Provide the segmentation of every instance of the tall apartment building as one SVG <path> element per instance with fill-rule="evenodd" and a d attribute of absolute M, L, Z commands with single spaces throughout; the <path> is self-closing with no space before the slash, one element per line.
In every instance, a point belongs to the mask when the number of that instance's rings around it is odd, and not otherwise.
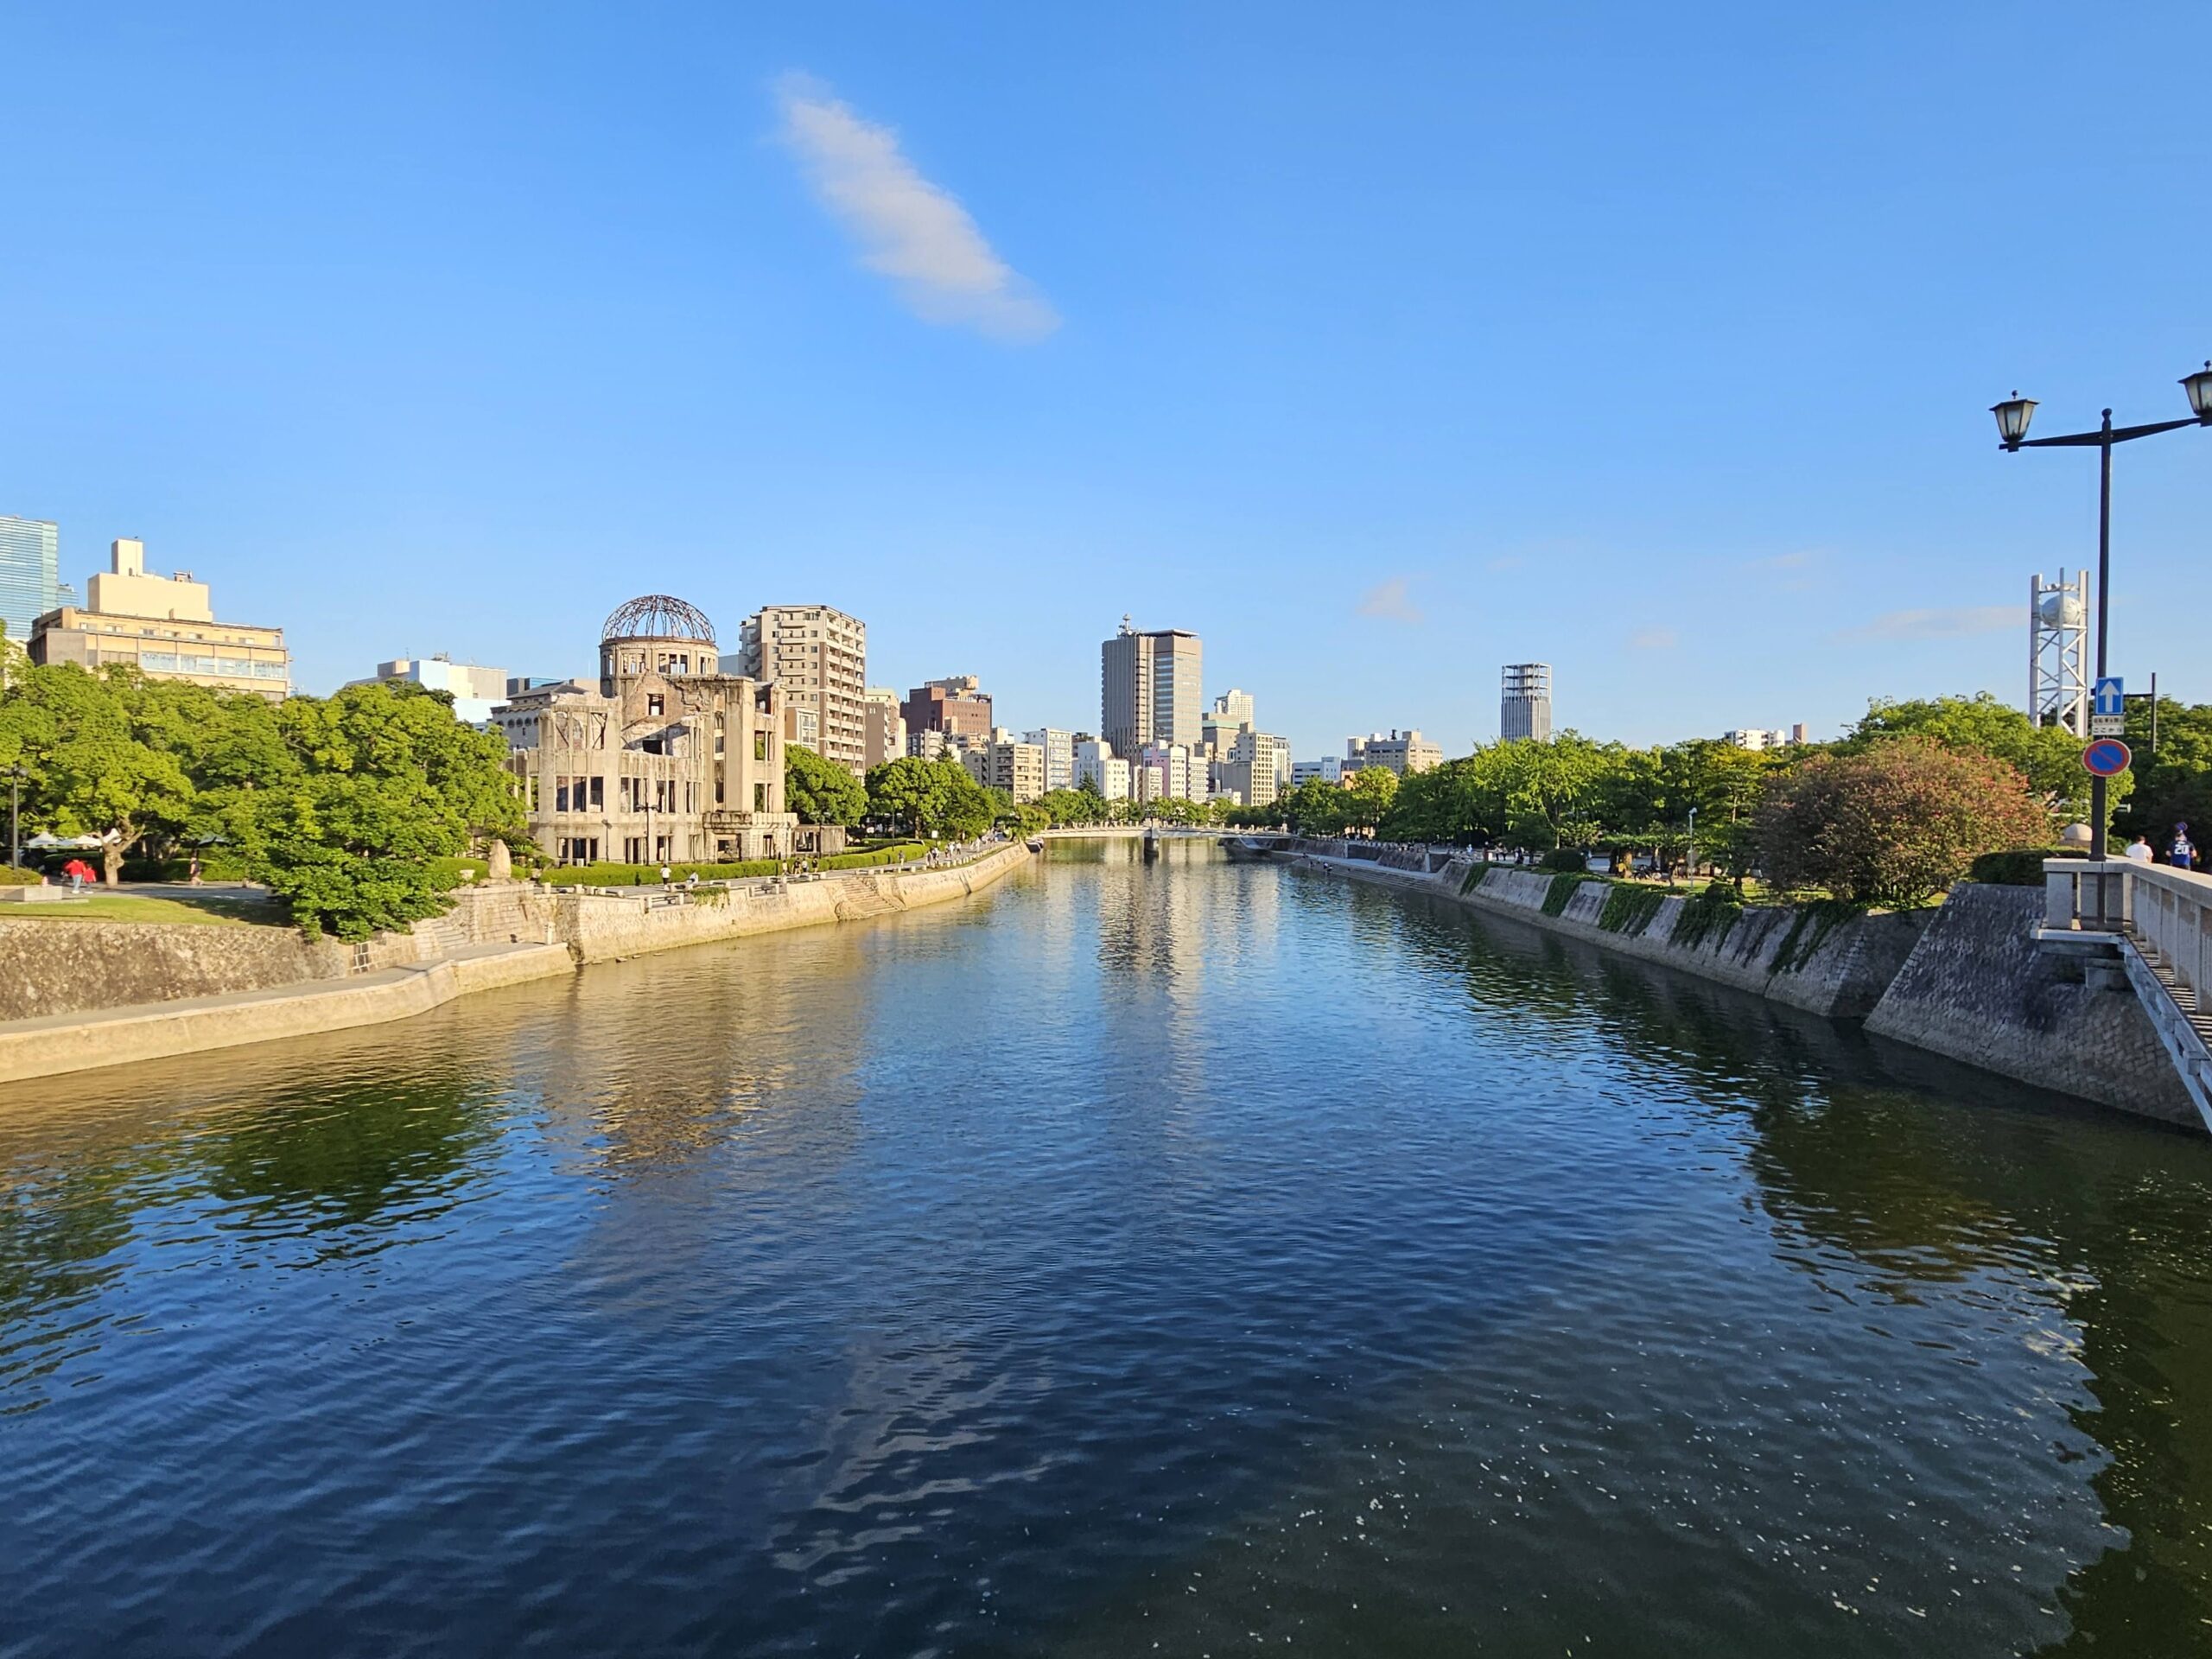
<path fill-rule="evenodd" d="M 1203 742 L 1202 650 L 1198 636 L 1182 630 L 1135 631 L 1126 615 L 1116 636 L 1102 643 L 1101 734 L 1116 754 L 1130 760 L 1154 742 L 1194 747 Z"/>
<path fill-rule="evenodd" d="M 1289 746 L 1282 738 L 1244 728 L 1230 746 L 1228 760 L 1222 770 L 1224 788 L 1245 806 L 1271 805 L 1286 787 L 1292 770 Z"/>
<path fill-rule="evenodd" d="M 7 639 L 21 646 L 29 639 L 38 618 L 63 603 L 59 575 L 58 526 L 54 522 L 0 515 L 0 622 L 4 622 Z"/>
<path fill-rule="evenodd" d="M 1507 741 L 1527 740 L 1548 741 L 1552 734 L 1552 683 L 1550 665 L 1540 663 L 1506 664 L 1503 670 L 1500 724 L 1501 737 Z"/>
<path fill-rule="evenodd" d="M 1109 745 L 1101 739 L 1078 739 L 1074 745 L 1075 786 L 1080 788 L 1087 781 L 1105 801 L 1128 800 L 1132 789 L 1132 770 L 1128 761 L 1115 755 Z"/>
<path fill-rule="evenodd" d="M 983 787 L 1006 791 L 1016 803 L 1034 800 L 1046 792 L 1046 758 L 1042 746 L 1015 740 L 1010 730 L 995 729 L 987 742 L 964 751 L 961 760 L 973 779 Z"/>
<path fill-rule="evenodd" d="M 118 538 L 111 544 L 111 569 L 89 578 L 86 605 L 64 604 L 37 617 L 28 645 L 31 661 L 41 664 L 72 662 L 90 668 L 122 664 L 135 667 L 151 679 L 179 681 L 281 701 L 289 694 L 289 657 L 282 629 L 219 622 L 213 616 L 209 587 L 182 570 L 167 577 L 145 571 L 143 543 L 137 538 Z"/>
<path fill-rule="evenodd" d="M 721 661 L 722 673 L 782 686 L 786 709 L 810 713 L 813 718 L 793 720 L 791 737 L 857 774 L 866 768 L 865 695 L 866 624 L 828 605 L 766 606 L 740 624 L 739 650 Z"/>
<path fill-rule="evenodd" d="M 1440 747 L 1424 739 L 1417 728 L 1401 732 L 1395 728 L 1386 735 L 1376 733 L 1365 738 L 1347 738 L 1346 766 L 1352 771 L 1371 766 L 1384 766 L 1403 777 L 1440 765 L 1444 757 Z"/>
<path fill-rule="evenodd" d="M 1052 728 L 1039 728 L 1024 733 L 1023 741 L 1039 747 L 1045 753 L 1046 791 L 1073 789 L 1075 785 L 1074 771 L 1075 735 L 1072 732 Z"/>
<path fill-rule="evenodd" d="M 901 709 L 911 738 L 925 731 L 966 738 L 987 739 L 993 728 L 991 697 L 981 691 L 978 677 L 969 675 L 929 681 L 909 691 Z"/>
<path fill-rule="evenodd" d="M 1736 728 L 1724 734 L 1722 741 L 1751 752 L 1778 748 L 1807 742 L 1808 727 L 1800 721 L 1787 728 Z"/>
<path fill-rule="evenodd" d="M 870 768 L 891 760 L 904 757 L 907 754 L 906 728 L 897 692 L 889 687 L 866 687 L 862 700 L 863 767 Z"/>

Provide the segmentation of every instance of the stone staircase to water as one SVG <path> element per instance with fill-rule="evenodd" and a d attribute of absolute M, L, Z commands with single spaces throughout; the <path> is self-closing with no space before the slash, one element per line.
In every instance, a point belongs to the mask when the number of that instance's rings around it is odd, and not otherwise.
<path fill-rule="evenodd" d="M 2122 930 L 2135 957 L 2153 982 L 2144 984 L 2139 973 L 2129 973 L 2138 995 L 2175 1065 L 2183 1084 L 2212 1128 L 2212 1014 L 2202 1006 L 2196 992 L 2181 981 L 2157 946 L 2130 922 Z"/>

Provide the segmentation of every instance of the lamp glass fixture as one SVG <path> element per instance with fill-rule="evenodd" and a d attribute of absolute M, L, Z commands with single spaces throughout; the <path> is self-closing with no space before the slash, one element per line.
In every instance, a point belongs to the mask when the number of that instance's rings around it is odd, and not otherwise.
<path fill-rule="evenodd" d="M 2030 424 L 2033 410 L 2037 406 L 2036 400 L 2020 398 L 2016 390 L 2011 397 L 1992 407 L 1992 412 L 1996 418 L 2001 438 L 2007 444 L 2017 443 L 2024 438 Z"/>
<path fill-rule="evenodd" d="M 2180 383 L 2183 388 L 2193 412 L 2202 421 L 2212 421 L 2212 361 L 2208 361 L 2204 369 L 2183 378 Z"/>

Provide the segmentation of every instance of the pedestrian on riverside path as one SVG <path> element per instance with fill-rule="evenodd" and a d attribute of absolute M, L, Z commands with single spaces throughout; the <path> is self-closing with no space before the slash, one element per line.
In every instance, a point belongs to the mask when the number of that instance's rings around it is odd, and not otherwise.
<path fill-rule="evenodd" d="M 2146 865 L 2151 864 L 2154 859 L 2154 853 L 2145 836 L 2139 835 L 2125 851 L 2124 856 L 2130 861 Z"/>
<path fill-rule="evenodd" d="M 63 868 L 63 873 L 69 880 L 70 890 L 73 894 L 79 893 L 95 880 L 95 873 L 88 864 L 80 858 L 73 858 Z"/>
<path fill-rule="evenodd" d="M 671 885 L 671 868 L 664 862 L 660 868 L 660 877 L 663 887 L 666 887 Z"/>
<path fill-rule="evenodd" d="M 2177 823 L 2175 833 L 2168 851 L 2169 862 L 2176 868 L 2186 871 L 2193 868 L 2196 851 L 2188 836 L 2188 823 L 2183 821 Z"/>

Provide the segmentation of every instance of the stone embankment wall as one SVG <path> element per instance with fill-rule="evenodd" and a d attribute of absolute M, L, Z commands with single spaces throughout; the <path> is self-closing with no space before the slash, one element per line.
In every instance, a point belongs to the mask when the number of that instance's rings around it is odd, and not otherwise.
<path fill-rule="evenodd" d="M 437 924 L 456 931 L 461 944 L 557 942 L 568 944 L 579 963 L 587 963 L 804 926 L 861 919 L 945 902 L 980 891 L 1027 861 L 1029 855 L 1018 842 L 966 866 L 939 869 L 868 869 L 783 884 L 747 881 L 726 889 L 557 893 L 518 887 L 467 889 L 457 893 L 454 910 Z"/>
<path fill-rule="evenodd" d="M 2042 889 L 1967 885 L 1954 891 L 1866 1024 L 1868 1033 L 1929 1050 L 2012 1078 L 2173 1122 L 2198 1127 L 2201 1119 L 2133 989 L 2098 989 L 2084 983 L 2079 963 L 2037 948 L 2031 931 L 2043 917 Z"/>
<path fill-rule="evenodd" d="M 0 1022 L 340 978 L 356 970 L 356 948 L 332 940 L 310 941 L 289 927 L 111 923 L 24 918 L 0 922 Z M 368 967 L 380 969 L 416 962 L 423 953 L 417 939 L 404 935 L 380 938 L 370 947 Z"/>
<path fill-rule="evenodd" d="M 1389 849 L 1380 859 L 1328 861 L 1351 873 L 1443 894 L 1476 909 L 1499 912 L 1638 957 L 1663 963 L 1823 1016 L 1862 1017 L 1871 1013 L 1918 941 L 1931 912 L 1842 915 L 1805 907 L 1753 906 L 1710 920 L 1688 914 L 1692 899 L 1590 880 L 1495 866 L 1419 849 Z"/>
<path fill-rule="evenodd" d="M 1938 910 L 1843 917 L 1813 907 L 1746 907 L 1726 925 L 1685 921 L 1691 899 L 1621 889 L 1605 882 L 1482 864 L 1436 849 L 1405 849 L 1345 856 L 1341 842 L 1301 842 L 1296 852 L 1306 864 L 1428 893 L 1717 980 L 1817 1014 L 1865 1018 L 1866 1031 L 2034 1085 L 2163 1121 L 2202 1128 L 2201 1121 L 2133 990 L 2085 985 L 2079 961 L 2039 950 L 2032 934 L 2044 899 L 2039 889 L 1961 885 Z"/>

